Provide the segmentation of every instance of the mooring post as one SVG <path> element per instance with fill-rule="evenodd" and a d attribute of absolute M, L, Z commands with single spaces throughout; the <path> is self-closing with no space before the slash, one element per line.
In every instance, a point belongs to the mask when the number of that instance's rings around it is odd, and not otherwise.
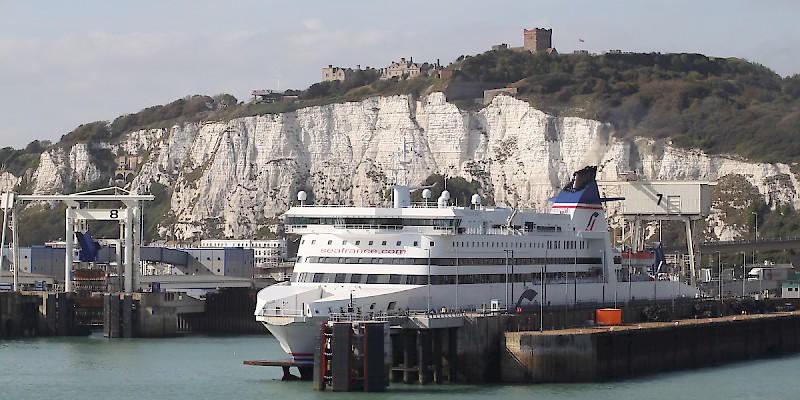
<path fill-rule="evenodd" d="M 412 371 L 414 364 L 413 356 L 414 344 L 414 331 L 407 329 L 402 330 L 403 342 L 403 382 L 407 384 L 412 383 Z"/>
<path fill-rule="evenodd" d="M 57 316 L 56 321 L 57 327 L 56 331 L 58 336 L 66 336 L 72 331 L 70 330 L 71 314 L 72 310 L 68 293 L 59 293 L 56 298 L 57 306 Z"/>
<path fill-rule="evenodd" d="M 417 346 L 419 366 L 418 365 L 419 375 L 419 383 L 424 384 L 430 383 L 432 379 L 430 366 L 431 350 L 431 339 L 430 330 L 424 329 L 418 330 L 418 341 Z"/>
<path fill-rule="evenodd" d="M 331 384 L 333 391 L 350 391 L 352 387 L 352 339 L 353 333 L 351 323 L 334 323 L 332 328 L 331 349 Z"/>
<path fill-rule="evenodd" d="M 388 385 L 386 378 L 386 371 L 384 367 L 384 342 L 388 327 L 383 323 L 364 323 L 364 354 L 365 358 L 364 362 L 363 381 L 363 385 L 364 391 L 369 392 L 384 391 Z"/>
<path fill-rule="evenodd" d="M 433 352 L 433 364 L 434 368 L 433 373 L 433 379 L 435 383 L 440 384 L 443 382 L 442 371 L 443 373 L 442 345 L 442 334 L 445 332 L 441 329 L 432 330 L 433 338 L 433 344 L 432 348 Z"/>
<path fill-rule="evenodd" d="M 448 364 L 449 368 L 448 375 L 448 381 L 451 383 L 457 383 L 457 352 L 458 348 L 457 343 L 457 328 L 448 328 Z"/>
<path fill-rule="evenodd" d="M 133 296 L 130 294 L 125 294 L 122 301 L 121 301 L 123 309 L 122 310 L 122 338 L 130 338 L 134 337 L 133 316 L 133 309 L 134 305 Z"/>

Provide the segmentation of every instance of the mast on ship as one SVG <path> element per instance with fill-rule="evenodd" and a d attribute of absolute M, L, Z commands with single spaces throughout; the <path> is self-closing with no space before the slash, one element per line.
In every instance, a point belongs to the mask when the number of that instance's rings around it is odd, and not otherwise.
<path fill-rule="evenodd" d="M 407 141 L 403 137 L 402 147 L 397 164 L 397 168 L 395 168 L 395 177 L 394 182 L 391 186 L 393 191 L 393 208 L 405 208 L 411 206 L 410 191 L 414 189 L 422 189 L 430 187 L 428 186 L 408 186 L 407 178 L 409 161 L 407 159 L 408 145 L 413 144 L 413 141 Z"/>

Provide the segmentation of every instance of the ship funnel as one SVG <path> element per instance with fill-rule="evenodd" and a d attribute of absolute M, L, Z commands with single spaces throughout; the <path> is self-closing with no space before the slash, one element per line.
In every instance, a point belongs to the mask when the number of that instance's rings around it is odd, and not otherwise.
<path fill-rule="evenodd" d="M 595 181 L 596 179 L 597 166 L 588 166 L 578 171 L 574 172 L 573 177 L 574 175 L 573 185 L 572 189 L 576 191 L 584 188 L 590 183 Z"/>
<path fill-rule="evenodd" d="M 411 202 L 410 195 L 410 188 L 406 186 L 395 185 L 393 188 L 393 196 L 394 202 L 393 204 L 394 208 L 402 208 L 409 207 Z"/>

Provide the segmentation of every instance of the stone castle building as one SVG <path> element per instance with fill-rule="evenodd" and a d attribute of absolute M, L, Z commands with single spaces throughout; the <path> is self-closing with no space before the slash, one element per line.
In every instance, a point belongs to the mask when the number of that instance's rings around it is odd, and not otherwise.
<path fill-rule="evenodd" d="M 327 67 L 322 68 L 322 82 L 331 81 L 344 81 L 345 79 L 353 74 L 354 70 L 351 68 L 334 67 L 332 64 Z M 360 66 L 357 68 L 360 69 Z"/>
<path fill-rule="evenodd" d="M 534 53 L 545 52 L 552 48 L 552 29 L 535 28 L 530 30 L 524 28 L 523 37 L 523 49 Z"/>
<path fill-rule="evenodd" d="M 120 183 L 124 182 L 126 184 L 131 182 L 138 172 L 139 166 L 142 162 L 143 158 L 140 156 L 117 156 L 115 160 L 117 167 L 114 174 L 114 180 Z"/>
<path fill-rule="evenodd" d="M 398 62 L 393 62 L 386 68 L 382 72 L 381 79 L 390 79 L 395 77 L 402 78 L 406 77 L 409 78 L 414 78 L 420 75 L 422 71 L 420 65 L 413 62 L 413 58 L 406 60 L 404 57 Z"/>
<path fill-rule="evenodd" d="M 491 50 L 496 51 L 505 50 L 509 49 L 513 51 L 529 51 L 532 53 L 538 53 L 557 54 L 556 50 L 552 45 L 552 29 L 536 28 L 532 29 L 524 29 L 523 34 L 523 47 L 509 47 L 506 43 L 491 46 Z"/>

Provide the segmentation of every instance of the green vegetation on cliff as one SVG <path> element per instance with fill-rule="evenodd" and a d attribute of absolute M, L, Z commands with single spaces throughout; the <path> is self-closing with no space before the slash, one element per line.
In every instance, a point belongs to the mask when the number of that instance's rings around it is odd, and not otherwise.
<path fill-rule="evenodd" d="M 619 136 L 632 137 L 670 138 L 675 145 L 702 149 L 709 153 L 735 153 L 756 161 L 791 162 L 800 159 L 800 143 L 795 138 L 800 128 L 800 75 L 782 78 L 765 67 L 738 59 L 713 58 L 697 54 L 626 53 L 550 55 L 505 50 L 487 52 L 476 56 L 459 58 L 455 80 L 471 82 L 499 82 L 518 89 L 518 96 L 539 109 L 556 115 L 585 117 L 611 123 Z"/>
<path fill-rule="evenodd" d="M 794 139 L 800 128 L 800 75 L 782 78 L 766 67 L 735 58 L 717 58 L 696 54 L 625 53 L 617 52 L 595 55 L 585 53 L 552 55 L 500 50 L 472 56 L 462 56 L 448 67 L 454 70 L 453 78 L 447 79 L 425 76 L 412 79 L 379 80 L 379 72 L 373 69 L 357 71 L 343 81 L 319 82 L 302 91 L 288 90 L 286 99 L 269 104 L 240 103 L 231 95 L 189 96 L 166 105 L 151 107 L 134 114 L 122 116 L 112 122 L 85 124 L 63 137 L 60 145 L 70 145 L 79 141 L 112 141 L 126 132 L 137 129 L 167 127 L 177 123 L 196 122 L 293 111 L 303 107 L 362 100 L 369 97 L 402 94 L 422 95 L 443 89 L 455 82 L 493 83 L 518 89 L 517 97 L 546 112 L 559 116 L 576 116 L 611 123 L 620 137 L 670 138 L 676 146 L 698 148 L 713 154 L 727 153 L 738 154 L 755 161 L 794 162 L 800 158 L 800 142 Z"/>

